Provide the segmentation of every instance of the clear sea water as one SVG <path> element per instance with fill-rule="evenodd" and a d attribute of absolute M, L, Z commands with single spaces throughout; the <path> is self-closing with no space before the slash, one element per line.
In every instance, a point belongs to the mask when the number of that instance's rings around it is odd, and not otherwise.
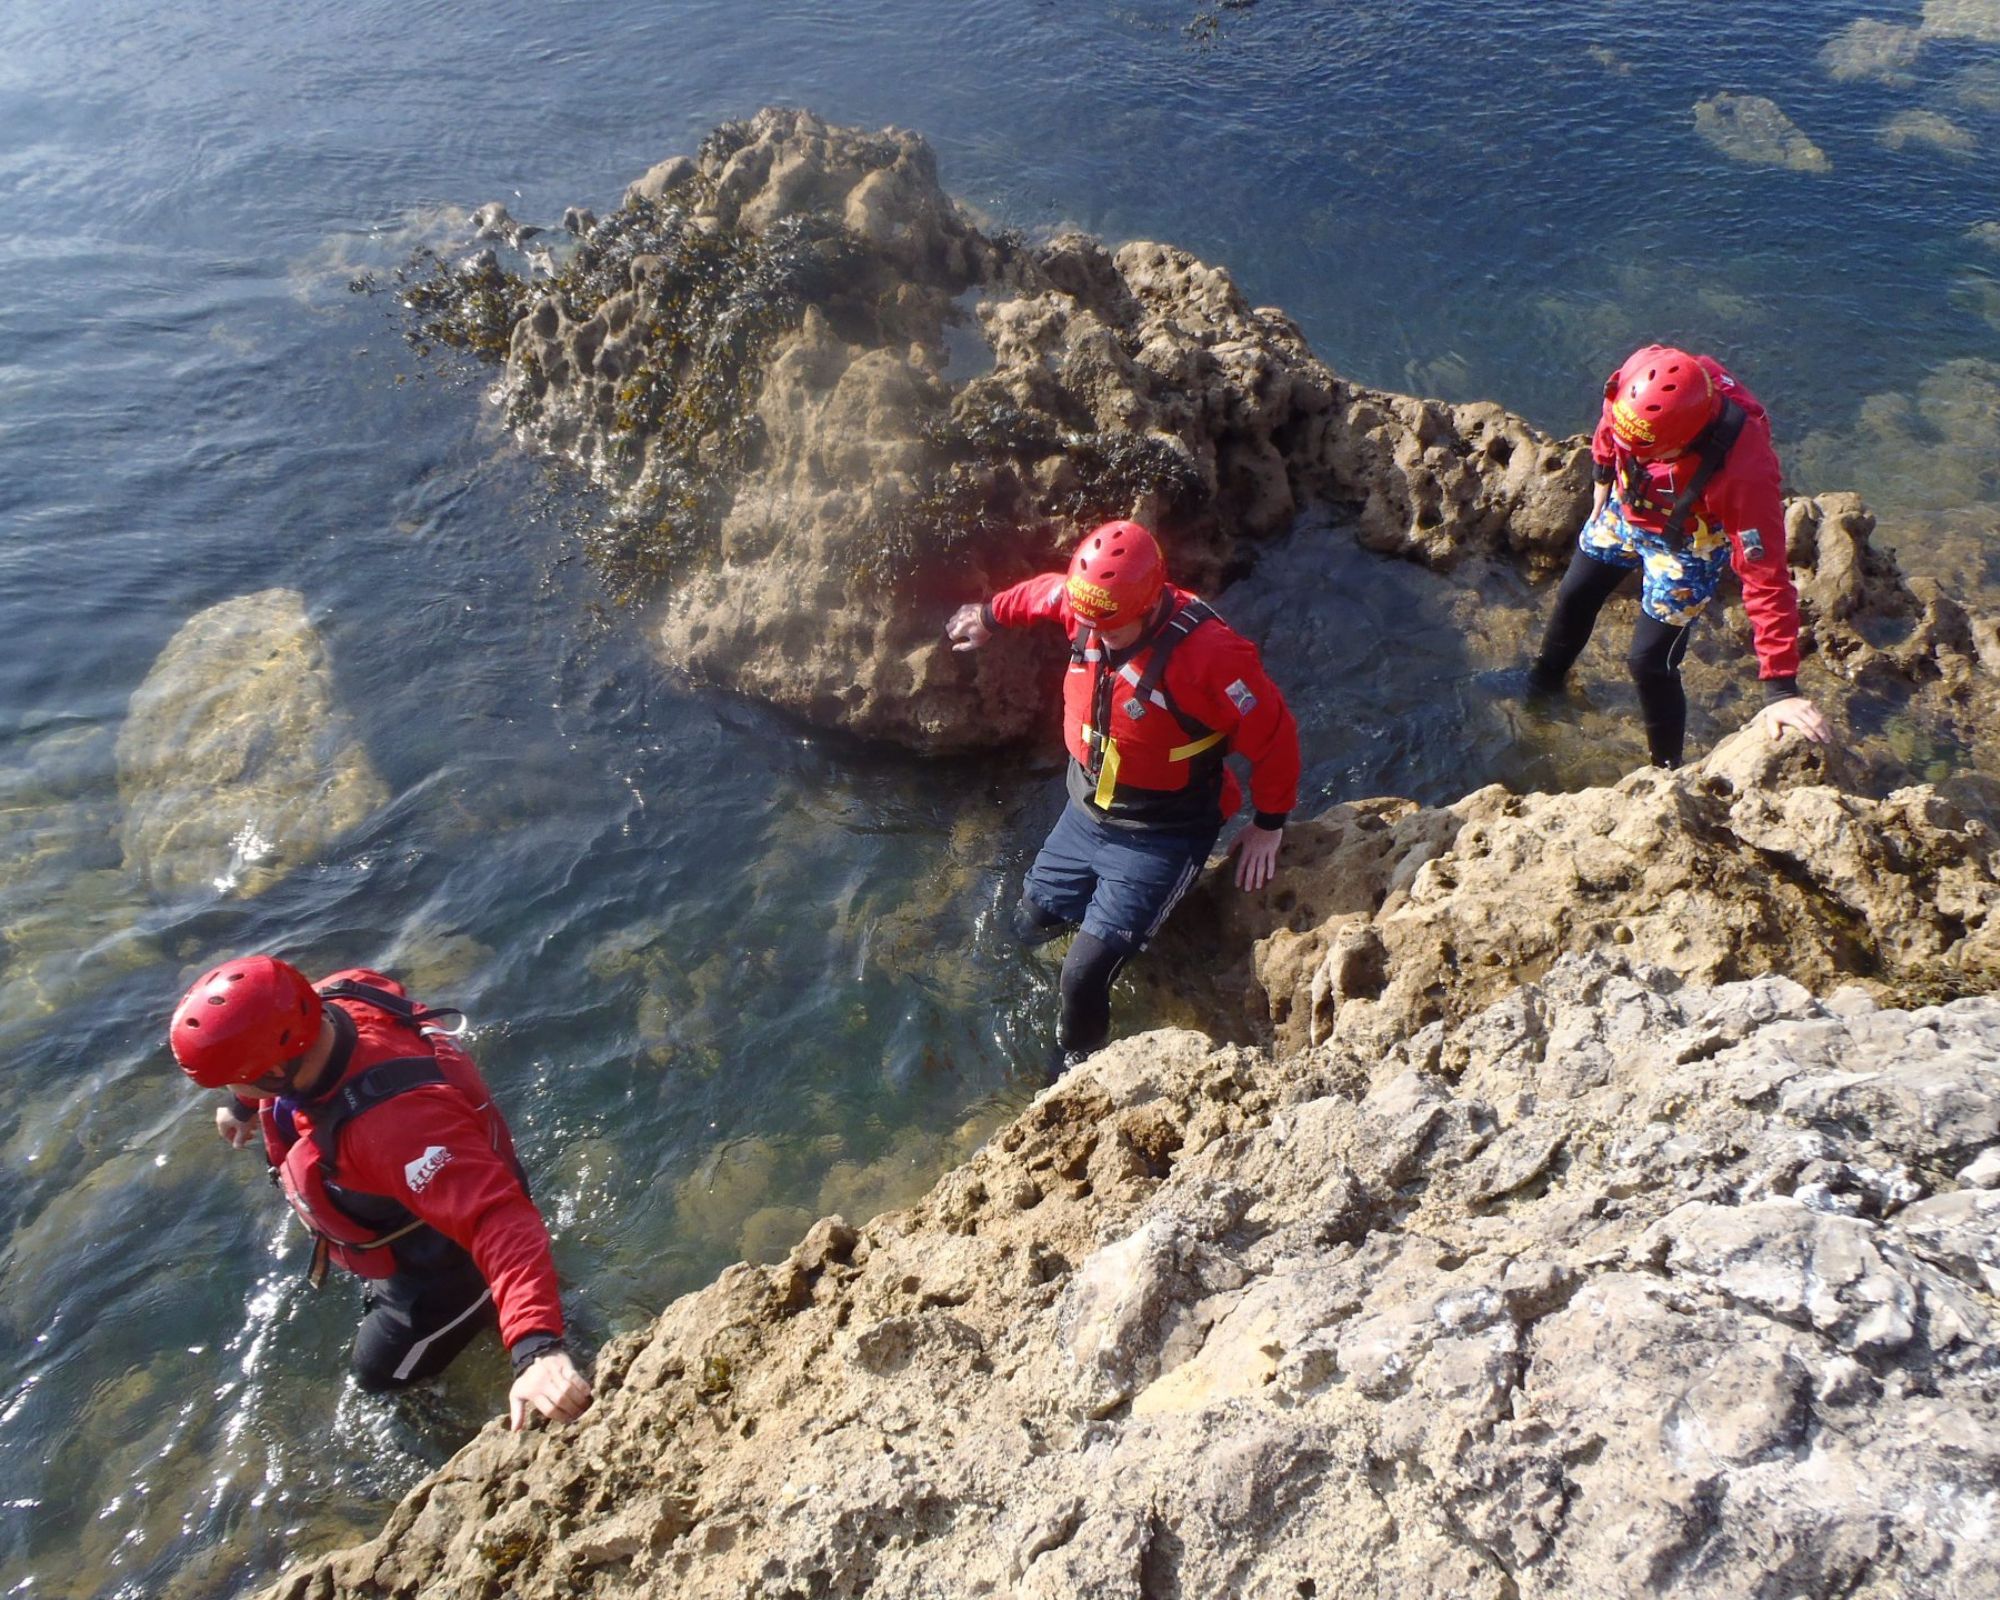
<path fill-rule="evenodd" d="M 413 357 L 380 300 L 346 287 L 490 198 L 535 221 L 577 202 L 605 209 L 644 167 L 769 102 L 927 134 L 951 189 L 997 224 L 1168 239 L 1233 268 L 1255 302 L 1288 308 L 1335 367 L 1359 380 L 1459 399 L 1494 397 L 1558 432 L 1586 426 L 1602 371 L 1649 336 L 1716 349 L 1766 398 L 1799 487 L 1862 489 L 1908 560 L 1985 596 L 2000 489 L 2000 41 L 1928 40 L 1893 80 L 1835 77 L 1821 49 L 1861 17 L 1914 28 L 1916 3 L 1529 4 L 1519 0 L 1262 0 L 1192 34 L 1193 3 L 609 0 L 601 4 L 12 0 L 0 9 L 0 527 L 0 809 L 10 853 L 0 893 L 0 1594 L 226 1596 L 271 1575 L 286 1557 L 359 1535 L 499 1406 L 506 1378 L 497 1350 L 473 1354 L 437 1390 L 389 1405 L 346 1393 L 340 1364 L 358 1296 L 303 1288 L 300 1251 L 250 1156 L 230 1159 L 161 1047 L 162 1018 L 188 977 L 218 952 L 275 946 L 313 967 L 389 962 L 473 1013 L 477 1046 L 535 1173 L 579 1326 L 593 1340 L 630 1327 L 740 1254 L 780 1251 L 813 1215 L 907 1201 L 1016 1103 L 1046 1040 L 1052 969 L 1008 950 L 998 925 L 1056 797 L 1051 768 L 1019 759 L 933 767 L 812 735 L 747 703 L 677 685 L 624 616 L 604 619 L 566 530 L 589 505 L 508 447 L 472 370 Z M 111 740 L 161 645 L 201 607 L 274 584 L 303 591 L 392 802 L 357 833 L 259 898 L 145 896 L 121 872 Z M 1425 584 L 1313 529 L 1233 602 L 1301 703 L 1311 803 L 1390 791 L 1438 801 L 1484 780 L 1605 777 L 1637 747 L 1529 751 L 1462 686 L 1487 661 Z M 1826 154 L 1823 174 L 1739 164 L 1696 135 L 1694 102 L 1721 91 L 1770 96 Z"/>

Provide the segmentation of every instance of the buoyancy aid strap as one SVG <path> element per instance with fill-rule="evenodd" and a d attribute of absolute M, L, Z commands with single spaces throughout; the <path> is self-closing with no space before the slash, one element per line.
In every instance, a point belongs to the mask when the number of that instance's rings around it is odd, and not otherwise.
<path fill-rule="evenodd" d="M 1150 702 L 1163 681 L 1168 663 L 1175 648 L 1202 623 L 1216 619 L 1216 613 L 1203 601 L 1194 599 L 1189 601 L 1169 618 L 1158 635 L 1144 673 L 1137 683 L 1136 697 L 1142 705 Z"/>
<path fill-rule="evenodd" d="M 388 1060 L 369 1067 L 340 1086 L 332 1095 L 305 1108 L 312 1114 L 312 1137 L 318 1150 L 321 1181 L 330 1184 L 335 1181 L 337 1140 L 340 1130 L 352 1118 L 396 1096 L 420 1087 L 448 1081 L 434 1057 L 407 1057 Z"/>
<path fill-rule="evenodd" d="M 455 1007 L 432 1008 L 378 987 L 353 980 L 343 980 L 318 987 L 317 992 L 325 999 L 354 999 L 370 1005 L 418 1028 L 442 1017 L 463 1017 L 464 1013 Z"/>
<path fill-rule="evenodd" d="M 1136 720 L 1144 716 L 1150 705 L 1164 706 L 1192 733 L 1204 726 L 1182 713 L 1160 689 L 1173 650 L 1205 621 L 1216 620 L 1216 613 L 1201 600 L 1190 600 L 1164 621 L 1152 635 L 1150 653 L 1144 673 L 1137 676 L 1133 695 L 1126 705 L 1127 714 Z M 1115 796 L 1120 757 L 1115 739 L 1087 723 L 1082 730 L 1085 747 L 1102 753 L 1093 800 L 1102 809 L 1109 809 Z M 1169 750 L 1168 761 L 1185 761 L 1217 745 L 1226 735 L 1220 731 L 1207 731 L 1192 742 Z M 1120 675 L 1133 682 L 1129 662 Z"/>
<path fill-rule="evenodd" d="M 1223 731 L 1215 731 L 1200 739 L 1171 749 L 1168 754 L 1168 759 L 1174 762 L 1187 761 L 1213 747 L 1224 739 L 1226 735 Z"/>

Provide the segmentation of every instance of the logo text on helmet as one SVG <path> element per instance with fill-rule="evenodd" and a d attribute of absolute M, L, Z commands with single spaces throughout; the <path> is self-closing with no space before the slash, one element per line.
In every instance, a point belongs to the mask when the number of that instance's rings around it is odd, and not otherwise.
<path fill-rule="evenodd" d="M 1652 424 L 1632 408 L 1628 401 L 1622 398 L 1614 403 L 1612 410 L 1613 427 L 1618 436 L 1628 443 L 1642 445 L 1654 444 L 1656 436 Z"/>
<path fill-rule="evenodd" d="M 1067 586 L 1068 595 L 1072 608 L 1086 620 L 1097 621 L 1117 613 L 1117 601 L 1107 589 L 1079 574 L 1070 577 Z"/>

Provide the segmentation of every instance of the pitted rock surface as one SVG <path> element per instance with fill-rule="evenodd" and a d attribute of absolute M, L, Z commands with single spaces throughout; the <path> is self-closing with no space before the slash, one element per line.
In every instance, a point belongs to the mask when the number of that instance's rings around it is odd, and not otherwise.
<path fill-rule="evenodd" d="M 514 1438 L 492 1428 L 403 1504 L 376 1542 L 309 1563 L 266 1592 L 292 1600 L 380 1596 L 966 1595 L 1537 1596 L 1990 1595 L 2000 1576 L 1984 1513 L 2000 1461 L 1994 1193 L 1957 1177 L 2000 1120 L 2000 1000 L 1887 1011 L 1851 987 L 1824 1001 L 1778 976 L 1706 988 L 1617 954 L 1565 958 L 1496 1004 L 1379 1054 L 1327 1043 L 1281 1059 L 1171 1031 L 1120 1042 L 1068 1076 L 915 1207 L 858 1227 L 825 1218 L 777 1268 L 738 1267 L 602 1354 L 599 1404 L 573 1433 Z"/>
<path fill-rule="evenodd" d="M 1157 957 L 1217 1000 L 1213 1031 L 1297 1051 L 1329 1040 L 1379 1049 L 1487 1005 L 1567 952 L 1620 951 L 1705 985 L 1780 970 L 1819 990 L 1859 982 L 1887 999 L 1947 997 L 2000 989 L 2000 833 L 1925 785 L 1870 799 L 1841 786 L 1842 757 L 1792 738 L 1778 745 L 1754 727 L 1732 737 L 1697 765 L 1674 773 L 1642 768 L 1612 786 L 1563 795 L 1515 795 L 1495 784 L 1444 808 L 1386 799 L 1339 806 L 1289 828 L 1282 876 L 1256 897 L 1237 892 L 1225 870 L 1213 869 L 1162 935 Z M 1250 975 L 1217 960 L 1217 951 L 1254 950 Z"/>

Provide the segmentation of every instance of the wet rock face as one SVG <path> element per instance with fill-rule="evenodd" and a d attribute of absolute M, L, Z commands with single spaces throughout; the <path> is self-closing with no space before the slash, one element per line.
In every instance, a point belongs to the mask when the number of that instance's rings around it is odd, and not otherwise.
<path fill-rule="evenodd" d="M 273 588 L 222 603 L 196 615 L 174 635 L 133 697 L 116 748 L 125 864 L 158 892 L 173 893 L 203 886 L 253 895 L 322 850 L 386 802 L 388 793 L 336 697 L 323 643 L 296 591 Z"/>
<path fill-rule="evenodd" d="M 663 161 L 636 183 L 609 217 L 572 216 L 581 238 L 539 278 L 508 275 L 487 255 L 415 293 L 433 329 L 477 349 L 505 349 L 504 397 L 514 426 L 535 446 L 575 460 L 616 494 L 620 512 L 599 547 L 621 593 L 670 577 L 659 635 L 668 658 L 695 675 L 764 698 L 818 723 L 937 750 L 1015 739 L 1040 723 L 1051 661 L 1029 641 L 1007 640 L 970 661 L 943 648 L 941 625 L 952 606 L 1064 561 L 1077 535 L 1102 519 L 1132 515 L 1158 527 L 1180 580 L 1207 587 L 1312 500 L 1348 506 L 1369 546 L 1446 567 L 1475 552 L 1556 564 L 1588 501 L 1582 441 L 1553 441 L 1493 405 L 1445 406 L 1347 385 L 1316 358 L 1283 312 L 1249 307 L 1227 273 L 1162 244 L 1133 243 L 1115 251 L 1078 234 L 1035 247 L 973 227 L 940 187 L 930 150 L 915 134 L 836 128 L 804 112 L 771 110 L 716 130 L 697 156 Z M 506 243 L 511 217 L 484 232 Z"/>
<path fill-rule="evenodd" d="M 1847 989 L 1824 1001 L 1780 977 L 1705 988 L 1616 955 L 1560 959 L 1543 978 L 1417 1042 L 1357 1054 L 1337 1042 L 1279 1061 L 1175 1032 L 1122 1041 L 1073 1073 L 916 1206 L 861 1227 L 822 1219 L 778 1266 L 734 1269 L 601 1356 L 599 1404 L 576 1431 L 526 1445 L 492 1429 L 400 1507 L 377 1542 L 308 1563 L 267 1592 L 294 1600 L 387 1594 L 834 1595 L 1715 1596 L 1898 1592 L 1975 1596 L 2000 1585 L 2000 1559 L 1975 1514 L 1999 1469 L 1993 1163 L 1979 1164 L 2000 1125 L 2000 1004 L 1987 997 L 1898 1012 Z"/>

